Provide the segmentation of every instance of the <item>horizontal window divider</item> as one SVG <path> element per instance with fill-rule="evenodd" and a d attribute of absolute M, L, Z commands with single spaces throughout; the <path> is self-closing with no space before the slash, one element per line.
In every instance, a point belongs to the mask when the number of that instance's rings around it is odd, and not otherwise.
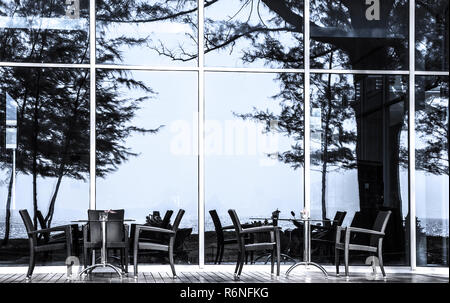
<path fill-rule="evenodd" d="M 100 69 L 112 69 L 133 70 L 138 70 L 159 71 L 192 71 L 196 72 L 200 70 L 197 66 L 189 67 L 185 67 L 157 66 L 146 66 L 126 65 L 104 64 L 95 64 L 95 68 Z"/>
<path fill-rule="evenodd" d="M 304 73 L 304 69 L 281 69 L 273 68 L 275 69 L 267 68 L 237 68 L 217 67 L 205 67 L 202 69 L 206 72 L 236 72 L 257 73 Z"/>
<path fill-rule="evenodd" d="M 415 71 L 414 74 L 417 75 L 421 75 L 438 76 L 449 76 L 449 71 Z"/>
<path fill-rule="evenodd" d="M 395 75 L 408 75 L 410 71 L 406 70 L 355 70 L 346 70 L 326 69 L 310 69 L 310 73 L 321 73 L 326 74 L 330 73 L 335 74 L 377 74 L 384 75 L 388 74 Z"/>
<path fill-rule="evenodd" d="M 0 62 L 0 67 L 18 67 L 39 68 L 78 68 L 83 69 L 90 68 L 90 64 L 77 64 L 55 63 L 43 63 L 21 62 Z"/>

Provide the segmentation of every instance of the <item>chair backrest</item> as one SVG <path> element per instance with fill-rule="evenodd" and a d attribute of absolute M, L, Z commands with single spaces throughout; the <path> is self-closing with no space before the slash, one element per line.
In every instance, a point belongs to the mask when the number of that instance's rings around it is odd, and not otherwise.
<path fill-rule="evenodd" d="M 119 220 L 114 222 L 107 222 L 107 237 L 106 235 L 107 242 L 122 242 L 124 239 L 124 209 L 118 210 L 112 210 L 108 215 L 108 220 Z M 94 242 L 94 243 L 102 241 L 101 224 L 100 222 L 89 222 L 89 242 Z M 99 214 L 105 212 L 104 210 L 88 210 L 88 220 L 99 220 Z"/>
<path fill-rule="evenodd" d="M 389 219 L 392 212 L 390 211 L 379 211 L 373 225 L 372 230 L 383 232 L 385 232 L 386 227 Z M 372 246 L 376 246 L 378 242 L 379 237 L 377 236 L 371 236 L 370 239 L 370 245 Z"/>
<path fill-rule="evenodd" d="M 42 211 L 37 210 L 36 213 L 37 219 L 42 230 L 48 228 L 43 215 L 41 212 Z M 49 234 L 47 233 L 42 234 L 38 235 L 38 238 L 39 240 L 44 239 L 44 242 L 48 242 L 49 240 Z"/>
<path fill-rule="evenodd" d="M 240 221 L 236 212 L 234 209 L 229 209 L 228 212 L 232 221 L 234 228 L 235 226 L 236 231 L 240 233 L 242 231 L 242 227 Z"/>
<path fill-rule="evenodd" d="M 176 233 L 179 227 L 179 225 L 185 212 L 186 211 L 182 209 L 181 208 L 178 212 L 176 217 L 175 218 L 172 228 L 172 230 Z"/>
<path fill-rule="evenodd" d="M 242 227 L 239 219 L 234 209 L 229 209 L 228 212 L 230 216 L 233 223 L 234 229 L 235 227 L 236 236 L 239 246 L 243 246 L 244 244 L 241 235 Z"/>
<path fill-rule="evenodd" d="M 23 210 L 19 210 L 20 215 L 23 221 L 26 228 L 27 233 L 31 232 L 36 230 L 36 229 L 28 212 L 26 209 L 21 209 Z M 33 235 L 28 234 L 29 239 L 33 240 L 35 244 L 37 241 L 37 239 L 36 234 L 31 234 Z"/>
<path fill-rule="evenodd" d="M 335 227 L 340 226 L 342 225 L 344 220 L 347 213 L 346 211 L 337 211 L 333 220 L 333 222 L 332 226 Z"/>
<path fill-rule="evenodd" d="M 209 212 L 214 224 L 215 230 L 217 237 L 218 241 L 220 242 L 224 239 L 224 235 L 221 222 L 216 210 L 210 210 Z"/>
<path fill-rule="evenodd" d="M 271 218 L 272 220 L 272 225 L 274 226 L 278 226 L 279 215 L 280 211 L 278 209 L 274 211 L 273 210 Z"/>
<path fill-rule="evenodd" d="M 167 210 L 164 217 L 162 221 L 162 228 L 166 228 L 167 229 L 170 223 L 170 220 L 173 213 L 173 210 Z"/>

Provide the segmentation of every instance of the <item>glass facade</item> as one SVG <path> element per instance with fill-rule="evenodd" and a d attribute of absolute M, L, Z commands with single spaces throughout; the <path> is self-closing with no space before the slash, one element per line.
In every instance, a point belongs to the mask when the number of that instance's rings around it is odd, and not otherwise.
<path fill-rule="evenodd" d="M 389 1 L 266 0 L 260 1 L 191 0 L 169 1 L 151 0 L 113 1 L 109 0 L 25 1 L 0 0 L 0 202 L 0 266 L 28 263 L 28 247 L 25 229 L 17 210 L 27 208 L 36 227 L 59 225 L 87 217 L 87 209 L 125 209 L 125 217 L 152 225 L 169 210 L 187 210 L 180 227 L 185 231 L 176 258 L 181 262 L 201 265 L 216 261 L 217 231 L 209 212 L 215 209 L 224 227 L 232 223 L 226 210 L 234 207 L 244 223 L 269 225 L 272 214 L 278 210 L 280 218 L 299 217 L 301 210 L 308 210 L 314 219 L 332 219 L 337 212 L 346 212 L 344 226 L 371 227 L 378 210 L 392 210 L 384 245 L 385 265 L 424 266 L 448 266 L 449 213 L 448 208 L 448 122 L 449 116 L 448 93 L 448 1 L 393 0 Z M 283 230 L 282 253 L 301 259 L 302 234 L 290 221 L 279 221 Z M 330 251 L 316 246 L 313 240 L 313 261 L 327 264 L 331 258 Z M 223 259 L 224 263 L 235 262 L 235 248 L 230 246 Z M 58 254 L 37 261 L 64 262 Z M 350 264 L 363 264 L 365 256 L 355 255 Z M 149 258 L 146 262 L 158 264 L 166 260 Z"/>

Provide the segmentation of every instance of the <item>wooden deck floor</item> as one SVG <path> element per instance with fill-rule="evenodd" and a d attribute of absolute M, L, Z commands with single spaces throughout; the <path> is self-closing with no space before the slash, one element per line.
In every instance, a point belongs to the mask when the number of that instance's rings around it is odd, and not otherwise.
<path fill-rule="evenodd" d="M 35 273 L 30 281 L 26 281 L 26 275 L 22 273 L 8 274 L 0 274 L 0 283 L 449 283 L 449 276 L 440 274 L 412 273 L 413 272 L 399 273 L 390 273 L 385 280 L 380 274 L 374 275 L 371 273 L 352 273 L 348 280 L 344 277 L 337 277 L 334 273 L 330 273 L 329 277 L 325 278 L 320 272 L 300 270 L 295 270 L 287 277 L 284 270 L 279 278 L 272 276 L 268 270 L 262 270 L 248 269 L 242 273 L 240 281 L 233 280 L 233 271 L 225 267 L 223 270 L 208 270 L 178 271 L 178 279 L 173 279 L 171 273 L 167 271 L 148 271 L 140 272 L 136 280 L 131 273 L 127 276 L 120 278 L 112 272 L 100 272 L 77 279 L 72 280 L 68 279 L 65 273 Z"/>

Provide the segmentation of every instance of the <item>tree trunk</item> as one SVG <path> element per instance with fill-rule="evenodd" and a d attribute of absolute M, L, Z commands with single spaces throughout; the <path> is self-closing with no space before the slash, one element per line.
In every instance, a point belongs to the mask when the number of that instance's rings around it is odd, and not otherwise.
<path fill-rule="evenodd" d="M 322 195 L 321 200 L 322 214 L 322 218 L 324 221 L 327 217 L 326 196 L 327 165 L 328 161 L 328 151 L 329 139 L 328 141 L 329 133 L 329 127 L 331 115 L 332 106 L 331 81 L 331 74 L 328 75 L 326 97 L 327 102 L 326 106 L 325 125 L 324 134 L 323 153 L 322 176 Z M 333 52 L 331 52 L 330 55 L 329 68 L 332 69 L 333 56 Z"/>
<path fill-rule="evenodd" d="M 64 147 L 62 152 L 63 156 L 58 170 L 58 178 L 55 189 L 50 202 L 48 212 L 44 220 L 45 220 L 47 228 L 51 228 L 51 223 L 53 216 L 57 197 L 62 179 L 64 174 L 67 158 L 68 149 L 70 145 L 72 140 L 71 139 L 70 132 L 73 123 L 74 125 L 77 118 L 78 113 L 77 109 L 79 102 L 82 88 L 87 78 L 88 74 L 89 73 L 85 73 L 85 75 L 78 89 L 77 96 L 76 100 L 73 114 L 70 120 L 69 127 L 68 126 L 69 131 L 66 135 Z"/>
<path fill-rule="evenodd" d="M 11 213 L 10 206 L 11 208 L 12 189 L 14 174 L 14 172 L 11 168 L 11 175 L 8 188 L 8 193 L 6 206 L 5 225 L 5 231 L 4 238 L 2 244 L 4 247 L 8 244 L 10 233 L 10 223 Z"/>
<path fill-rule="evenodd" d="M 60 167 L 58 177 L 54 192 L 51 199 L 49 206 L 48 212 L 45 218 L 45 220 L 47 228 L 50 228 L 54 212 L 55 204 L 58 193 L 63 176 L 64 168 L 64 163 L 60 165 Z"/>
<path fill-rule="evenodd" d="M 37 90 L 36 94 L 34 107 L 33 128 L 34 133 L 33 134 L 33 154 L 32 158 L 33 160 L 32 169 L 33 181 L 32 179 L 33 187 L 33 212 L 34 210 L 33 219 L 34 228 L 38 228 L 37 221 L 38 201 L 37 196 L 37 174 L 38 176 L 37 163 L 38 146 L 39 124 L 38 118 L 39 110 L 39 105 L 38 107 L 40 91 L 39 86 L 41 73 L 39 69 L 37 80 Z"/>

